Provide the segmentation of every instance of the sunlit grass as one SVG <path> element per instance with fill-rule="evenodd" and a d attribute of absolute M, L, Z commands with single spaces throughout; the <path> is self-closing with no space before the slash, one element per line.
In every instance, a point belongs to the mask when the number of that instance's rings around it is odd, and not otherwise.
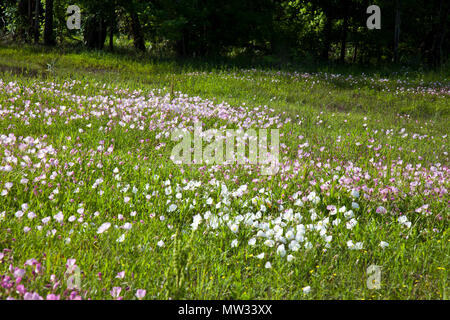
<path fill-rule="evenodd" d="M 184 64 L 96 52 L 66 53 L 4 46 L 0 51 L 1 80 L 0 105 L 1 166 L 0 177 L 0 208 L 0 275 L 14 277 L 15 268 L 27 270 L 21 281 L 27 292 L 35 292 L 45 298 L 50 292 L 63 298 L 110 299 L 113 287 L 121 288 L 120 297 L 135 300 L 137 289 L 146 289 L 146 299 L 439 299 L 447 297 L 447 278 L 449 266 L 448 201 L 449 180 L 448 135 L 448 79 L 443 76 L 413 74 L 381 76 L 346 75 L 269 70 L 249 70 L 208 65 Z M 261 176 L 257 168 L 249 166 L 177 166 L 169 159 L 173 145 L 169 134 L 174 126 L 188 127 L 197 115 L 207 127 L 240 128 L 246 118 L 256 130 L 273 118 L 270 128 L 280 127 L 282 171 L 274 176 Z M 284 242 L 272 235 L 275 243 L 272 248 L 257 234 L 265 223 L 276 233 L 277 218 L 291 210 L 302 218 L 283 219 L 286 255 L 277 249 Z M 288 230 L 321 224 L 328 218 L 325 236 L 308 228 L 298 250 L 289 249 Z M 67 290 L 67 259 L 74 259 L 81 272 L 81 290 Z M 371 265 L 382 266 L 381 289 L 367 289 L 367 268 Z M 17 293 L 18 282 L 8 289 L 10 281 L 2 278 L 0 298 L 23 298 L 25 294 Z M 246 225 L 239 217 L 260 212 L 259 226 Z M 33 258 L 40 262 L 41 270 L 23 264 Z M 363 245 L 362 250 L 349 250 L 349 240 Z M 220 119 L 211 112 L 214 108 L 231 115 Z M 213 229 L 213 217 L 229 216 Z M 195 215 L 203 217 L 196 230 L 191 225 Z M 99 227 L 106 222 L 111 222 L 110 228 L 99 234 Z M 345 210 L 332 215 L 329 206 L 334 206 Z M 357 221 L 356 226 L 346 227 L 353 216 Z M 398 220 L 405 215 L 410 227 Z M 36 166 L 30 165 L 23 155 L 28 155 Z M 202 114 L 190 114 L 195 106 Z M 201 98 L 190 100 L 180 94 Z M 308 286 L 312 287 L 309 294 L 302 290 Z M 377 213 L 379 207 L 386 209 L 386 213 Z M 239 110 L 233 123 L 233 110 Z M 381 249 L 382 240 L 390 245 Z M 328 246 L 325 237 L 332 235 Z M 248 244 L 255 237 L 255 245 Z"/>

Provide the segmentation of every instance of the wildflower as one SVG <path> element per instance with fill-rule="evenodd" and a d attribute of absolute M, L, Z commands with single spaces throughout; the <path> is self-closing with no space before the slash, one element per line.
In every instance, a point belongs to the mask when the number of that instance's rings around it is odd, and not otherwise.
<path fill-rule="evenodd" d="M 355 245 L 352 240 L 348 240 L 350 241 L 347 241 L 347 247 L 352 250 L 361 250 L 363 247 L 363 243 L 361 242 L 357 242 Z"/>
<path fill-rule="evenodd" d="M 379 206 L 376 210 L 376 213 L 381 214 L 385 214 L 387 211 L 383 206 Z"/>
<path fill-rule="evenodd" d="M 344 213 L 345 218 L 349 219 L 353 217 L 354 215 L 354 214 L 353 210 L 350 210 Z"/>
<path fill-rule="evenodd" d="M 111 224 L 110 222 L 106 222 L 104 223 L 98 228 L 97 233 L 100 234 L 104 233 L 106 231 L 110 228 Z"/>
<path fill-rule="evenodd" d="M 302 290 L 304 294 L 309 294 L 311 290 L 311 287 L 309 286 L 305 286 L 307 287 L 303 287 Z"/>
<path fill-rule="evenodd" d="M 20 210 L 16 212 L 15 215 L 16 217 L 20 219 L 24 214 L 24 212 Z"/>
<path fill-rule="evenodd" d="M 55 217 L 53 217 L 56 221 L 61 223 L 62 222 L 63 222 L 64 217 L 62 212 L 57 212 L 59 213 L 53 216 Z"/>
<path fill-rule="evenodd" d="M 43 300 L 43 299 L 39 294 L 35 293 L 32 293 L 28 292 L 24 294 L 24 300 Z"/>
<path fill-rule="evenodd" d="M 351 220 L 346 223 L 346 228 L 348 229 L 352 229 L 355 225 L 356 227 L 357 221 L 357 220 L 353 218 Z"/>
<path fill-rule="evenodd" d="M 24 285 L 22 284 L 20 284 L 16 286 L 16 292 L 21 295 L 24 295 L 26 293 L 26 289 Z"/>
<path fill-rule="evenodd" d="M 120 293 L 122 289 L 121 287 L 113 287 L 113 288 L 110 292 L 110 293 L 112 297 L 117 299 L 118 297 L 119 299 Z"/>
<path fill-rule="evenodd" d="M 199 214 L 198 214 L 193 217 L 193 224 L 192 222 L 191 226 L 193 230 L 197 230 L 198 226 L 201 222 L 202 220 L 202 216 Z"/>
<path fill-rule="evenodd" d="M 292 251 L 298 251 L 300 248 L 300 244 L 296 241 L 298 240 L 292 240 L 289 245 L 289 249 Z"/>
<path fill-rule="evenodd" d="M 233 248 L 238 246 L 238 241 L 239 240 L 235 239 L 231 242 L 231 247 Z"/>
<path fill-rule="evenodd" d="M 173 204 L 171 204 L 168 209 L 167 211 L 170 213 L 171 212 L 175 211 L 177 209 L 177 205 Z"/>
<path fill-rule="evenodd" d="M 351 196 L 354 198 L 359 198 L 359 191 L 355 189 L 354 188 L 351 192 Z"/>
<path fill-rule="evenodd" d="M 275 243 L 275 241 L 270 239 L 267 239 L 264 243 L 265 245 L 269 247 L 273 247 Z"/>
<path fill-rule="evenodd" d="M 18 268 L 18 270 L 17 268 L 14 272 L 14 276 L 17 280 L 17 278 L 22 278 L 25 274 L 25 270 L 23 269 Z"/>
<path fill-rule="evenodd" d="M 146 290 L 142 289 L 138 289 L 136 292 L 136 294 L 135 294 L 138 299 L 141 300 L 145 297 L 146 293 Z"/>
<path fill-rule="evenodd" d="M 380 247 L 384 249 L 384 248 L 389 246 L 389 243 L 385 242 L 386 241 L 381 241 L 379 245 Z"/>
<path fill-rule="evenodd" d="M 132 228 L 132 224 L 127 222 L 128 223 L 126 223 L 121 227 L 126 230 L 130 230 Z"/>
<path fill-rule="evenodd" d="M 125 234 L 122 234 L 116 241 L 116 242 L 121 243 L 125 240 Z"/>
<path fill-rule="evenodd" d="M 272 266 L 270 262 L 268 260 L 265 265 L 265 268 L 268 269 L 272 268 Z"/>
<path fill-rule="evenodd" d="M 398 217 L 398 222 L 408 228 L 410 228 L 411 224 L 410 220 L 409 222 L 406 216 L 405 215 Z"/>
<path fill-rule="evenodd" d="M 67 272 L 70 274 L 74 272 L 77 267 L 76 263 L 76 259 L 68 259 L 66 263 Z"/>
<path fill-rule="evenodd" d="M 286 252 L 284 244 L 282 244 L 278 246 L 277 250 L 277 254 L 281 256 L 282 257 L 284 257 L 286 254 Z"/>

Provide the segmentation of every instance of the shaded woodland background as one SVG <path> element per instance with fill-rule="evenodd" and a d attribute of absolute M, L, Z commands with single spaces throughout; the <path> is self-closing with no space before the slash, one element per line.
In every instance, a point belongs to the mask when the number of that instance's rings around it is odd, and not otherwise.
<path fill-rule="evenodd" d="M 450 44 L 448 40 L 450 1 L 442 0 L 322 0 L 307 1 L 301 0 L 284 1 L 280 0 L 53 0 L 0 0 L 0 38 L 5 42 L 37 44 L 49 46 L 74 46 L 113 51 L 121 44 L 133 45 L 135 50 L 167 57 L 193 57 L 244 56 L 259 57 L 269 62 L 284 64 L 297 61 L 304 61 L 312 63 L 330 61 L 345 64 L 367 64 L 376 65 L 384 63 L 427 66 L 437 68 L 448 62 Z M 82 11 L 82 30 L 69 30 L 66 25 L 68 5 L 78 5 Z M 381 8 L 381 30 L 369 30 L 366 26 L 367 15 L 366 8 L 374 3 Z"/>

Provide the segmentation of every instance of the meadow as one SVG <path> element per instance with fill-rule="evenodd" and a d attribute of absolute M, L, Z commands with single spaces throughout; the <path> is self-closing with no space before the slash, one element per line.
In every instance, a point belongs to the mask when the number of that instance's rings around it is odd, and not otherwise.
<path fill-rule="evenodd" d="M 449 241 L 449 143 L 450 85 L 448 74 L 405 69 L 377 71 L 343 67 L 291 68 L 244 67 L 204 62 L 174 61 L 92 51 L 70 52 L 27 47 L 0 46 L 0 299 L 448 299 Z M 276 175 L 263 175 L 258 164 L 177 165 L 169 158 L 175 144 L 170 135 L 177 127 L 193 133 L 194 123 L 200 121 L 205 129 L 280 129 L 280 167 Z M 369 267 L 379 266 L 379 282 Z"/>

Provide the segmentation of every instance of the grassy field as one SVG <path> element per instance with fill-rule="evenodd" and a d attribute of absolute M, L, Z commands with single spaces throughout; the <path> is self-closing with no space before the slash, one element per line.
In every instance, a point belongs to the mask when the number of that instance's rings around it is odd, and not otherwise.
<path fill-rule="evenodd" d="M 0 52 L 0 299 L 415 299 L 448 299 L 449 241 L 449 147 L 450 82 L 447 74 L 400 69 L 395 72 L 323 67 L 308 69 L 239 68 L 233 65 L 191 61 L 164 61 L 135 55 L 88 52 L 66 53 L 54 50 L 2 46 Z M 277 175 L 261 175 L 261 166 L 252 164 L 178 165 L 169 159 L 176 142 L 170 138 L 175 128 L 185 128 L 192 134 L 195 121 L 201 121 L 204 129 L 280 129 L 280 167 Z M 381 267 L 379 287 L 367 286 L 376 275 L 367 270 L 372 265 Z"/>

